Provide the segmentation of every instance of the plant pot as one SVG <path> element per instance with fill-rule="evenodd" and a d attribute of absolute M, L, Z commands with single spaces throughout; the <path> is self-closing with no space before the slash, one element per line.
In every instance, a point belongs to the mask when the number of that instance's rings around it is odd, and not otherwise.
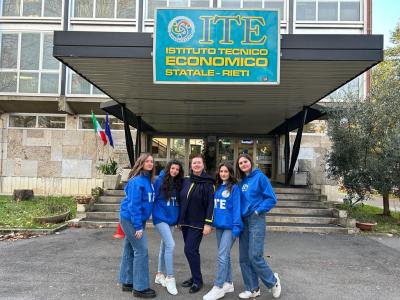
<path fill-rule="evenodd" d="M 363 222 L 357 221 L 356 224 L 356 228 L 357 226 L 360 230 L 365 231 L 372 231 L 373 228 L 376 224 L 377 226 L 377 223 L 373 223 Z"/>
<path fill-rule="evenodd" d="M 121 177 L 122 176 L 118 174 L 116 175 L 104 175 L 103 180 L 103 188 L 105 189 L 109 189 L 113 190 L 118 188 L 120 181 Z"/>

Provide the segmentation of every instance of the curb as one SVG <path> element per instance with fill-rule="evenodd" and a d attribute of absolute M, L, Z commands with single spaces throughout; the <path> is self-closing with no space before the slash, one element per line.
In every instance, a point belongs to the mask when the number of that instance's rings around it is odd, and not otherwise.
<path fill-rule="evenodd" d="M 19 228 L 0 228 L 0 234 L 17 233 L 39 234 L 53 234 L 58 231 L 65 229 L 68 225 L 67 223 L 64 223 L 59 226 L 55 228 L 51 229 L 39 229 Z"/>

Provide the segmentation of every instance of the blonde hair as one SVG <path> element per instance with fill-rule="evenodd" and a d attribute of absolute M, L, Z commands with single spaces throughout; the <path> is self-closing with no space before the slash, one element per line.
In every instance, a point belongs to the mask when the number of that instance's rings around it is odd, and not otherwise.
<path fill-rule="evenodd" d="M 145 161 L 148 160 L 146 159 L 153 156 L 149 153 L 142 153 L 138 158 L 136 161 L 129 174 L 128 179 L 132 178 L 139 175 L 140 173 L 144 171 L 143 169 Z M 153 164 L 153 168 L 151 172 L 151 182 L 152 180 L 152 183 L 155 176 L 155 169 Z"/>

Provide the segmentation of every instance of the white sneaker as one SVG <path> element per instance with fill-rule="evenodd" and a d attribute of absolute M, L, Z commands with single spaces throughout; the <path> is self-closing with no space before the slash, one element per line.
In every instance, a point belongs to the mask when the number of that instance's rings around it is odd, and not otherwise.
<path fill-rule="evenodd" d="M 225 293 L 224 288 L 221 288 L 217 286 L 213 286 L 213 287 L 207 294 L 203 296 L 203 300 L 216 300 L 224 297 L 225 295 Z"/>
<path fill-rule="evenodd" d="M 281 288 L 280 279 L 278 273 L 274 273 L 274 275 L 277 280 L 277 281 L 273 288 L 272 286 L 271 292 L 272 290 L 272 296 L 275 298 L 279 298 L 281 293 Z"/>
<path fill-rule="evenodd" d="M 260 290 L 260 289 L 257 290 L 252 292 L 250 291 L 245 291 L 239 294 L 239 298 L 244 299 L 248 299 L 257 297 L 261 295 Z"/>
<path fill-rule="evenodd" d="M 157 274 L 155 278 L 155 283 L 158 284 L 162 285 L 164 287 L 166 286 L 165 277 L 163 274 Z"/>
<path fill-rule="evenodd" d="M 168 292 L 169 293 L 172 295 L 177 295 L 178 293 L 176 286 L 176 282 L 174 277 L 168 277 L 166 278 L 165 279 L 165 285 Z"/>
<path fill-rule="evenodd" d="M 223 284 L 223 288 L 225 293 L 229 293 L 234 292 L 234 287 L 233 283 L 226 282 Z"/>

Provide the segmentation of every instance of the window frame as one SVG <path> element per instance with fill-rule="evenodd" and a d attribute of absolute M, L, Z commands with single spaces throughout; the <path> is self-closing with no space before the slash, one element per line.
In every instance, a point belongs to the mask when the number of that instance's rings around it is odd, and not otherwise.
<path fill-rule="evenodd" d="M 93 91 L 95 87 L 95 86 L 82 77 L 71 69 L 67 67 L 66 84 L 66 95 L 67 97 L 76 98 L 82 98 L 86 97 L 95 98 L 102 98 L 106 99 L 110 97 L 103 93 L 101 94 L 94 94 Z M 72 93 L 72 77 L 73 73 L 77 75 L 82 79 L 86 81 L 90 84 L 90 93 L 88 94 L 78 94 Z"/>
<path fill-rule="evenodd" d="M 15 34 L 18 36 L 17 41 L 17 68 L 0 68 L 0 72 L 15 72 L 17 76 L 16 92 L 9 92 L 11 91 L 5 92 L 0 91 L 0 95 L 30 95 L 53 96 L 59 96 L 61 89 L 61 69 L 62 67 L 60 62 L 58 62 L 58 69 L 43 69 L 44 38 L 45 34 L 49 34 L 54 35 L 52 31 L 2 31 L 0 34 L 0 54 L 2 47 L 2 39 L 3 35 L 8 34 Z M 39 66 L 37 70 L 21 70 L 21 52 L 22 34 L 40 34 L 39 60 Z M 36 92 L 20 92 L 20 73 L 31 73 L 38 74 L 38 84 Z M 42 74 L 58 74 L 58 88 L 56 93 L 41 93 L 41 82 Z"/>
<path fill-rule="evenodd" d="M 67 114 L 59 114 L 39 113 L 9 113 L 8 116 L 7 125 L 7 129 L 18 129 L 47 130 L 67 130 Z M 64 128 L 38 127 L 39 123 L 39 118 L 40 116 L 51 117 L 64 117 L 65 121 L 65 125 Z M 10 121 L 12 116 L 34 116 L 36 120 L 35 123 L 35 127 L 20 127 L 10 126 Z"/>
<path fill-rule="evenodd" d="M 23 13 L 24 0 L 17 0 L 16 2 L 20 1 L 19 2 L 20 7 L 19 8 L 19 15 L 11 16 L 3 16 L 3 5 L 0 6 L 0 19 L 3 18 L 11 19 L 14 18 L 36 19 L 40 18 L 41 19 L 60 19 L 63 17 L 64 7 L 64 1 L 69 1 L 67 0 L 61 0 L 61 6 L 60 15 L 58 16 L 54 16 L 48 17 L 50 16 L 44 16 L 45 6 L 45 1 L 49 1 L 47 0 L 40 0 L 41 2 L 41 11 L 40 16 L 24 16 Z M 4 3 L 3 1 L 2 4 Z"/>
<path fill-rule="evenodd" d="M 293 14 L 296 23 L 301 24 L 308 23 L 319 24 L 323 23 L 332 24 L 341 24 L 345 23 L 362 24 L 363 22 L 363 16 L 364 0 L 295 0 L 294 5 L 295 5 Z M 337 2 L 337 20 L 333 20 L 329 21 L 325 20 L 319 20 L 319 2 Z M 297 20 L 297 4 L 300 2 L 315 2 L 315 20 Z M 345 3 L 348 2 L 358 2 L 359 12 L 359 19 L 350 21 L 346 20 L 345 21 L 341 20 L 341 3 Z"/>
<path fill-rule="evenodd" d="M 135 6 L 135 14 L 134 18 L 118 18 L 117 15 L 118 10 L 117 8 L 118 4 L 118 0 L 114 0 L 114 7 L 113 18 L 97 18 L 96 15 L 96 6 L 97 0 L 91 0 L 93 4 L 92 16 L 90 17 L 76 17 L 75 14 L 75 1 L 77 0 L 70 0 L 71 7 L 70 12 L 70 20 L 76 20 L 74 21 L 81 20 L 87 20 L 94 21 L 92 20 L 115 21 L 115 22 L 122 21 L 135 21 L 135 23 L 138 19 L 139 1 L 140 0 L 134 0 Z"/>

